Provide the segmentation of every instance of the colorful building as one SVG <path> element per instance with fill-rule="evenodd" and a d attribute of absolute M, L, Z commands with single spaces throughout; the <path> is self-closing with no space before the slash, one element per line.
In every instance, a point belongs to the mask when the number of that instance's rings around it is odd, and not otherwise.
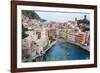
<path fill-rule="evenodd" d="M 85 46 L 88 45 L 89 41 L 89 32 L 82 32 L 77 35 L 75 35 L 75 42 Z"/>

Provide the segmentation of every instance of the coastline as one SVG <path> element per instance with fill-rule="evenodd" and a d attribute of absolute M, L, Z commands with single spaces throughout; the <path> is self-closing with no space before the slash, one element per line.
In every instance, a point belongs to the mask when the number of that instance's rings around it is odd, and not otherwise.
<path fill-rule="evenodd" d="M 56 42 L 57 41 L 55 41 L 51 43 L 46 50 L 43 50 L 41 54 L 39 54 L 32 58 L 33 59 L 34 59 L 45 54 Z"/>
<path fill-rule="evenodd" d="M 66 42 L 68 42 L 72 44 L 76 45 L 84 49 L 84 50 L 88 50 L 86 51 L 90 52 L 90 50 L 89 46 L 85 47 L 87 46 L 83 46 L 78 43 L 71 41 L 67 40 Z"/>
<path fill-rule="evenodd" d="M 90 48 L 89 48 L 85 46 L 83 46 L 79 44 L 72 41 L 66 40 L 67 41 L 60 39 L 57 41 L 57 40 L 53 42 L 50 44 L 49 45 L 49 46 L 45 46 L 45 49 L 47 47 L 47 49 L 43 50 L 42 53 L 37 55 L 32 58 L 33 60 L 40 56 L 43 56 L 45 53 L 46 55 L 46 53 L 55 43 L 60 41 L 65 42 L 67 42 L 80 47 L 89 52 L 90 52 Z"/>

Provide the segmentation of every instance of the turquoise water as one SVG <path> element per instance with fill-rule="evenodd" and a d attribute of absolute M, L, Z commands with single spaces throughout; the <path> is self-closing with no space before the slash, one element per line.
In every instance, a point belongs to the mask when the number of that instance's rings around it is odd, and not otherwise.
<path fill-rule="evenodd" d="M 90 53 L 82 48 L 80 47 L 67 42 L 62 42 L 64 43 L 58 42 L 50 48 L 44 56 L 45 61 L 54 61 L 67 60 L 83 60 L 91 58 L 90 57 Z"/>

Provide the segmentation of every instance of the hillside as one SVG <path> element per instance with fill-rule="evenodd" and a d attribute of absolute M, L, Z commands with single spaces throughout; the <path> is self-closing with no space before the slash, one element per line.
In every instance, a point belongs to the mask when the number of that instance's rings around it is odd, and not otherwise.
<path fill-rule="evenodd" d="M 28 10 L 22 10 L 22 14 L 30 18 L 31 19 L 36 19 L 40 20 L 41 18 L 34 12 L 36 11 Z"/>

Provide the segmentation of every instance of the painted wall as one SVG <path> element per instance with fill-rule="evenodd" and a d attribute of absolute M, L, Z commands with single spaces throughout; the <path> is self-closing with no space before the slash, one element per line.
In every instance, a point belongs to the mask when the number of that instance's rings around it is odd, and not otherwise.
<path fill-rule="evenodd" d="M 0 3 L 0 10 L 1 8 L 0 13 L 0 73 L 10 73 L 10 0 L 2 0 Z M 59 73 L 95 73 L 93 72 L 98 73 L 100 72 L 100 64 L 99 66 L 100 62 L 100 56 L 99 58 L 100 54 L 100 46 L 98 46 L 98 67 L 96 68 L 77 69 L 62 70 L 49 71 L 35 72 L 34 73 L 56 73 L 54 72 Z M 100 0 L 40 0 L 37 1 L 51 2 L 56 2 L 65 3 L 80 4 L 94 5 L 98 5 L 98 14 L 99 12 L 98 17 L 98 24 L 100 24 L 100 20 L 99 22 L 100 16 Z M 100 31 L 100 25 L 98 25 L 98 32 Z M 98 33 L 98 37 L 100 37 L 100 34 Z M 34 72 L 26 72 L 28 73 L 32 73 Z M 32 1 L 36 1 L 38 0 L 31 0 Z M 97 39 L 100 40 L 100 38 Z M 100 41 L 97 42 L 100 43 Z M 28 0 L 26 0 L 28 1 L 30 1 Z"/>

